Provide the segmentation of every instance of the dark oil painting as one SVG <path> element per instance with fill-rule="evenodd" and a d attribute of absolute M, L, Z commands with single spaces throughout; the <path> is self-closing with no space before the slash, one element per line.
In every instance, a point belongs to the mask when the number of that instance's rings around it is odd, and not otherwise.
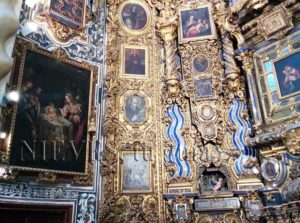
<path fill-rule="evenodd" d="M 142 30 L 146 26 L 147 22 L 147 14 L 145 10 L 141 5 L 134 3 L 129 3 L 124 6 L 122 10 L 122 19 L 123 23 L 128 29 L 136 31 Z"/>
<path fill-rule="evenodd" d="M 280 91 L 281 97 L 286 97 L 299 93 L 300 89 L 300 52 L 297 52 L 282 59 L 274 63 L 275 68 Z"/>
<path fill-rule="evenodd" d="M 198 56 L 193 59 L 193 66 L 194 70 L 198 73 L 202 73 L 206 71 L 207 71 L 208 67 L 208 60 L 203 56 Z"/>
<path fill-rule="evenodd" d="M 125 75 L 146 75 L 146 51 L 145 49 L 129 48 L 125 48 Z"/>
<path fill-rule="evenodd" d="M 60 171 L 77 172 L 84 172 L 86 163 L 87 133 L 87 126 L 90 91 L 91 71 L 74 65 L 59 61 L 55 59 L 31 50 L 27 50 L 25 60 L 22 78 L 20 85 L 20 99 L 17 108 L 15 126 L 11 144 L 10 165 Z"/>

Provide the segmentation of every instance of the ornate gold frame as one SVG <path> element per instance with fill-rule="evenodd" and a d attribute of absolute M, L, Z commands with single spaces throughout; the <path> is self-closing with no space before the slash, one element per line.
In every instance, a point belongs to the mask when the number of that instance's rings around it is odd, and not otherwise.
<path fill-rule="evenodd" d="M 85 170 L 82 174 L 81 172 L 65 171 L 56 170 L 40 168 L 17 166 L 9 166 L 15 169 L 31 172 L 41 172 L 61 174 L 68 175 L 84 175 L 88 174 L 89 160 L 89 154 L 92 153 L 92 141 L 94 133 L 93 131 L 90 131 L 90 127 L 96 124 L 92 121 L 95 110 L 94 104 L 95 102 L 95 86 L 97 82 L 97 67 L 94 66 L 85 62 L 82 63 L 69 59 L 65 51 L 61 49 L 51 52 L 46 51 L 39 48 L 33 44 L 22 38 L 18 37 L 16 43 L 14 51 L 15 61 L 15 66 L 13 70 L 13 74 L 11 80 L 11 84 L 16 84 L 18 90 L 20 89 L 22 80 L 25 63 L 27 49 L 32 51 L 56 60 L 71 65 L 90 71 L 89 101 L 88 110 L 87 128 L 86 149 L 85 166 Z M 9 136 L 7 140 L 6 156 L 4 160 L 0 160 L 3 162 L 9 164 L 11 148 L 12 138 L 14 131 L 16 121 L 17 109 L 18 105 L 17 104 L 13 106 L 12 116 L 10 125 Z"/>
<path fill-rule="evenodd" d="M 183 43 L 191 41 L 201 40 L 206 39 L 215 39 L 217 38 L 216 27 L 213 18 L 213 12 L 212 4 L 208 3 L 204 3 L 203 5 L 198 6 L 194 8 L 189 7 L 185 8 L 180 8 L 178 9 L 179 19 L 179 30 L 178 28 L 179 43 Z M 183 38 L 182 22 L 181 13 L 182 11 L 186 11 L 198 9 L 202 9 L 200 8 L 208 8 L 209 18 L 210 25 L 212 34 L 204 36 L 192 38 Z"/>
<path fill-rule="evenodd" d="M 282 96 L 281 94 L 280 87 L 278 79 L 278 75 L 275 68 L 275 63 L 288 57 L 294 54 L 299 53 L 300 53 L 300 49 L 293 51 L 289 53 L 274 60 L 272 60 L 272 68 L 274 75 L 275 73 L 275 78 L 277 86 L 276 92 L 277 91 L 279 97 L 277 98 L 282 99 L 284 99 L 292 97 L 297 95 L 300 94 L 300 90 L 294 93 L 290 94 L 286 96 Z"/>
<path fill-rule="evenodd" d="M 269 56 L 274 53 L 278 53 L 282 48 L 288 47 L 291 51 L 285 55 L 281 56 L 279 60 L 287 56 L 296 53 L 294 52 L 299 52 L 299 49 L 294 49 L 290 47 L 296 43 L 299 43 L 299 39 L 290 40 L 291 36 L 299 35 L 299 31 L 294 33 L 281 40 L 264 47 L 255 52 L 254 56 L 256 59 L 254 60 L 255 68 L 256 75 L 255 80 L 258 91 L 257 96 L 261 99 L 262 107 L 261 112 L 265 117 L 267 126 L 270 126 L 271 124 L 280 123 L 296 115 L 292 108 L 300 104 L 300 102 L 294 102 L 287 105 L 282 106 L 278 106 L 280 103 L 280 99 L 287 99 L 285 98 L 280 98 L 280 95 L 278 93 L 278 87 L 279 87 L 277 79 L 277 75 L 275 71 L 274 67 L 272 67 L 272 73 L 276 76 L 275 79 L 277 85 L 276 90 L 272 91 L 273 92 L 277 92 L 279 101 L 277 104 L 273 103 L 272 100 L 271 92 L 268 85 L 267 78 L 267 73 L 264 66 L 264 62 L 269 61 Z M 271 119 L 273 114 L 290 108 L 292 116 L 287 117 L 283 117 L 276 119 Z M 263 93 L 261 83 L 263 77 L 263 82 L 266 89 Z M 278 44 L 284 41 L 288 41 L 284 47 Z M 275 46 L 274 48 L 266 53 L 262 54 L 260 53 Z M 267 97 L 268 101 L 268 106 L 262 98 Z M 277 60 L 278 59 L 271 60 L 272 66 L 274 66 L 273 62 Z M 290 95 L 286 98 L 292 97 L 296 95 Z M 269 113 L 267 113 L 267 108 L 269 105 Z M 261 73 L 260 71 L 259 67 L 261 68 Z M 257 74 L 263 73 L 260 75 Z"/>
<path fill-rule="evenodd" d="M 194 84 L 194 100 L 198 102 L 199 101 L 207 100 L 211 100 L 216 99 L 216 93 L 213 87 L 213 77 L 211 75 L 207 75 L 208 74 L 204 75 L 201 75 L 195 76 L 193 80 Z M 205 79 L 210 79 L 211 81 L 211 95 L 209 96 L 198 96 L 196 93 L 196 81 L 199 80 L 203 80 Z"/>
<path fill-rule="evenodd" d="M 124 44 L 121 47 L 121 54 L 120 58 L 121 58 L 120 72 L 120 76 L 123 78 L 127 78 L 144 79 L 148 79 L 149 77 L 149 63 L 150 65 L 149 56 L 149 50 L 147 46 L 132 45 Z M 145 75 L 133 74 L 126 74 L 125 71 L 125 60 L 126 62 L 125 54 L 125 50 L 126 48 L 133 49 L 144 49 L 145 51 Z"/>
<path fill-rule="evenodd" d="M 153 192 L 153 182 L 152 178 L 153 176 L 151 163 L 153 158 L 152 159 L 152 154 L 151 150 L 120 150 L 118 154 L 118 179 L 119 184 L 118 188 L 121 193 L 128 194 L 142 194 L 149 193 Z M 123 189 L 124 171 L 124 163 L 123 165 L 124 159 L 123 161 L 124 154 L 133 154 L 131 155 L 140 154 L 147 155 L 149 160 L 148 159 L 149 186 L 149 190 L 143 190 L 139 189 L 135 190 L 125 190 Z"/>
<path fill-rule="evenodd" d="M 136 0 L 127 0 L 129 1 L 125 1 L 119 6 L 118 10 L 118 14 L 120 26 L 123 30 L 129 34 L 134 35 L 141 35 L 146 33 L 147 32 L 148 32 L 151 22 L 151 18 L 150 11 L 148 7 L 144 2 Z M 145 11 L 147 16 L 147 20 L 146 24 L 144 28 L 140 30 L 134 30 L 127 28 L 125 24 L 123 22 L 122 16 L 122 12 L 123 8 L 128 4 L 136 4 L 141 6 Z"/>
<path fill-rule="evenodd" d="M 145 129 L 152 121 L 152 105 L 150 97 L 143 91 L 131 90 L 129 90 L 122 94 L 119 99 L 120 100 L 119 119 L 119 120 L 125 124 L 128 129 L 138 128 Z M 134 96 L 134 95 L 143 97 L 145 99 L 146 103 L 146 116 L 144 121 L 139 124 L 135 124 L 130 122 L 127 118 L 125 109 L 126 101 L 130 96 Z"/>

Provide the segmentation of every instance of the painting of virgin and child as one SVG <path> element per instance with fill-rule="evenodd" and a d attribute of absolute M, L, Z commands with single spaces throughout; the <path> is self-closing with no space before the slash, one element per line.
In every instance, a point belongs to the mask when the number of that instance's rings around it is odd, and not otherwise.
<path fill-rule="evenodd" d="M 15 127 L 11 145 L 10 165 L 56 170 L 79 172 L 84 172 L 85 168 L 87 136 L 87 122 L 90 94 L 89 90 L 91 78 L 91 71 L 63 62 L 36 52 L 27 50 L 24 65 L 22 79 L 19 87 L 20 93 L 20 99 L 17 107 Z"/>
<path fill-rule="evenodd" d="M 181 40 L 199 39 L 204 38 L 209 38 L 213 36 L 214 34 L 214 29 L 210 13 L 210 8 L 207 6 L 195 9 L 180 10 L 181 29 L 181 33 L 180 34 Z"/>

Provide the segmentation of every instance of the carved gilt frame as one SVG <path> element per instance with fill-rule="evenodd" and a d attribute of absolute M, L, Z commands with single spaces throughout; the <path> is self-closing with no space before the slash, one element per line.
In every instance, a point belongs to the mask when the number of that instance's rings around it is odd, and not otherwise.
<path fill-rule="evenodd" d="M 183 43 L 191 41 L 201 40 L 208 39 L 216 39 L 217 37 L 216 27 L 213 18 L 213 11 L 212 4 L 210 3 L 205 3 L 202 5 L 198 6 L 194 8 L 190 7 L 179 8 L 178 10 L 179 18 L 179 30 L 178 28 L 179 43 Z M 203 8 L 207 8 L 208 9 L 209 17 L 209 21 L 211 29 L 211 35 L 207 35 L 198 37 L 184 38 L 183 36 L 182 21 L 181 12 L 185 11 L 201 9 Z"/>
<path fill-rule="evenodd" d="M 123 94 L 121 95 L 119 99 L 120 101 L 119 116 L 119 120 L 123 123 L 124 123 L 127 128 L 131 130 L 131 129 L 135 128 L 139 128 L 144 129 L 151 124 L 153 115 L 152 112 L 152 105 L 150 97 L 144 91 L 132 90 L 128 90 Z M 139 96 L 145 99 L 146 105 L 145 104 L 146 110 L 146 116 L 144 120 L 140 123 L 136 124 L 129 121 L 126 116 L 126 111 L 125 107 L 127 99 L 131 96 Z"/>
<path fill-rule="evenodd" d="M 152 166 L 152 159 L 153 159 L 151 150 L 120 150 L 118 154 L 118 178 L 119 186 L 118 188 L 121 193 L 128 194 L 140 194 L 151 193 L 153 190 L 153 182 L 152 177 L 153 179 Z M 124 179 L 124 159 L 123 159 L 125 154 L 131 154 L 135 157 L 136 154 L 142 154 L 143 156 L 147 156 L 148 160 L 147 159 L 148 164 L 147 165 L 148 167 L 149 189 L 145 190 L 141 189 L 125 190 L 124 187 L 123 183 Z"/>
<path fill-rule="evenodd" d="M 143 1 L 133 0 L 127 0 L 129 1 L 125 1 L 119 6 L 118 10 L 118 14 L 120 26 L 125 32 L 131 35 L 142 35 L 149 31 L 151 22 L 151 16 L 150 11 L 147 5 Z M 122 12 L 123 8 L 128 4 L 136 4 L 140 6 L 145 10 L 147 17 L 147 21 L 143 29 L 139 30 L 133 30 L 128 28 L 124 23 L 122 17 Z"/>
<path fill-rule="evenodd" d="M 149 50 L 147 46 L 131 45 L 127 44 L 123 44 L 121 47 L 121 51 L 120 58 L 121 62 L 120 69 L 120 77 L 122 78 L 126 78 L 143 79 L 148 79 L 149 77 L 149 63 L 150 65 L 149 58 Z M 135 49 L 139 50 L 140 49 L 145 50 L 145 75 L 135 74 L 126 74 L 125 71 L 125 67 L 126 59 L 125 50 L 127 49 Z"/>

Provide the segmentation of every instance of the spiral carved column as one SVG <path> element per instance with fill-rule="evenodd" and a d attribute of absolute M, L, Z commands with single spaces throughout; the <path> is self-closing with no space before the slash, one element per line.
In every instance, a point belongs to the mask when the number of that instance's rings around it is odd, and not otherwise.
<path fill-rule="evenodd" d="M 165 17 L 165 15 L 160 18 L 160 19 L 156 27 L 160 30 L 159 31 L 160 36 L 164 43 L 165 57 L 166 58 L 165 65 L 165 80 L 166 86 L 171 97 L 172 97 L 176 96 L 179 92 L 179 88 L 180 80 L 178 74 L 177 76 L 176 64 L 176 60 L 177 46 L 176 41 L 177 21 L 177 17 L 172 15 L 172 16 Z"/>

